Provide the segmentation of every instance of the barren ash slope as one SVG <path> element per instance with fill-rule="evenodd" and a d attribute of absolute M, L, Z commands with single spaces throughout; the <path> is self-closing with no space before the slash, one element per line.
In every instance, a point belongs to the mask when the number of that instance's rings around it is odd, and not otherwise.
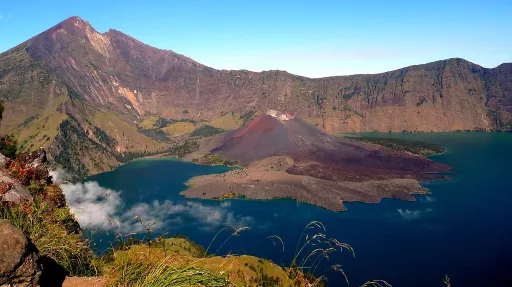
<path fill-rule="evenodd" d="M 369 144 L 360 143 L 329 135 L 290 113 L 281 113 L 272 110 L 258 116 L 245 126 L 227 135 L 221 145 L 213 149 L 211 153 L 217 153 L 230 160 L 238 161 L 248 167 L 223 174 L 194 177 L 189 182 L 190 188 L 181 193 L 188 197 L 217 198 L 245 197 L 255 199 L 290 198 L 324 207 L 331 210 L 339 211 L 344 210 L 343 202 L 355 201 L 376 202 L 383 198 L 396 198 L 408 200 L 414 200 L 411 194 L 425 193 L 428 191 L 419 185 L 419 181 L 443 179 L 436 173 L 449 170 L 448 166 L 434 162 L 425 158 Z"/>

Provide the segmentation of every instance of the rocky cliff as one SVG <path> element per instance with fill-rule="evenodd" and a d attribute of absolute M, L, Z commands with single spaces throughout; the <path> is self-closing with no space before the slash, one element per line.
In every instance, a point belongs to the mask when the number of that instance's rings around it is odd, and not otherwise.
<path fill-rule="evenodd" d="M 206 125 L 224 129 L 236 128 L 255 113 L 273 109 L 291 111 L 330 133 L 358 131 L 395 131 L 512 130 L 512 64 L 503 64 L 490 70 L 462 59 L 449 59 L 373 75 L 360 75 L 311 79 L 279 71 L 252 72 L 243 70 L 236 71 L 216 70 L 177 53 L 150 47 L 114 29 L 100 34 L 87 22 L 77 17 L 72 17 L 0 55 L 0 97 L 5 103 L 6 109 L 1 130 L 5 132 L 15 132 L 25 151 L 48 146 L 50 157 L 82 177 L 88 174 L 111 169 L 123 161 L 142 155 L 167 150 L 177 136 Z"/>

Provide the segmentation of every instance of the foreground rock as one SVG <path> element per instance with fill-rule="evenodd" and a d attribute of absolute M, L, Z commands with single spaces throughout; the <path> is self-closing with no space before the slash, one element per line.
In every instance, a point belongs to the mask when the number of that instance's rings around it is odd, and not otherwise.
<path fill-rule="evenodd" d="M 62 287 L 103 287 L 106 285 L 105 282 L 105 278 L 95 277 L 67 277 L 64 282 L 63 281 Z"/>
<path fill-rule="evenodd" d="M 31 183 L 38 183 L 44 185 L 51 183 L 51 178 L 48 170 L 45 164 L 47 160 L 46 156 L 46 152 L 43 148 L 33 152 L 25 153 L 18 155 L 16 159 L 12 160 L 0 154 L 0 201 L 5 202 L 10 202 L 16 204 L 24 203 L 33 201 L 33 198 L 30 192 L 27 188 Z"/>
<path fill-rule="evenodd" d="M 7 202 L 11 202 L 17 204 L 24 202 L 30 202 L 33 200 L 32 196 L 27 188 L 11 177 L 4 169 L 0 169 L 0 201 Z"/>
<path fill-rule="evenodd" d="M 23 233 L 22 231 L 16 228 L 7 220 L 0 220 L 0 285 L 6 284 L 18 286 L 37 286 L 41 271 L 37 262 L 39 257 L 38 254 L 37 249 Z"/>

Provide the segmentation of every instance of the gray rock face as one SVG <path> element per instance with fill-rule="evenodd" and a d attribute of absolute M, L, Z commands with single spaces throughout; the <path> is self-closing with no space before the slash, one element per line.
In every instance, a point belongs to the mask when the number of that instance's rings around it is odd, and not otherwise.
<path fill-rule="evenodd" d="M 0 201 L 11 202 L 18 204 L 25 201 L 32 202 L 33 200 L 32 196 L 27 188 L 15 180 L 6 173 L 5 170 L 0 169 L 0 183 L 5 184 L 10 188 L 2 194 L 0 191 Z"/>
<path fill-rule="evenodd" d="M 7 162 L 8 159 L 4 155 L 0 153 L 0 168 L 5 168 L 5 166 Z"/>
<path fill-rule="evenodd" d="M 4 285 L 17 286 L 37 286 L 41 271 L 37 262 L 39 258 L 38 252 L 36 248 L 23 233 L 22 231 L 16 228 L 7 220 L 0 220 L 0 286 Z"/>

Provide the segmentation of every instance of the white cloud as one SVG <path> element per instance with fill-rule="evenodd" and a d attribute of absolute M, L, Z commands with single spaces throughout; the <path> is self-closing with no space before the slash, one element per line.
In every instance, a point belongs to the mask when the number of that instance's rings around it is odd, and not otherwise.
<path fill-rule="evenodd" d="M 424 196 L 426 197 L 420 197 L 420 202 L 425 203 L 430 203 L 435 201 L 435 199 L 429 196 Z"/>
<path fill-rule="evenodd" d="M 226 208 L 230 207 L 231 206 L 231 202 L 227 201 L 223 201 L 220 205 L 221 207 Z"/>
<path fill-rule="evenodd" d="M 71 175 L 61 168 L 56 168 L 58 169 L 49 172 L 52 177 L 53 183 L 57 184 L 61 184 L 72 179 Z"/>
<path fill-rule="evenodd" d="M 433 209 L 429 208 L 423 210 L 415 209 L 417 210 L 401 209 L 397 209 L 398 212 L 401 217 L 405 220 L 414 220 L 419 218 L 429 213 L 433 212 Z"/>
<path fill-rule="evenodd" d="M 122 233 L 142 232 L 146 228 L 141 224 L 152 224 L 152 230 L 159 230 L 176 226 L 182 226 L 185 222 L 198 224 L 201 229 L 213 229 L 228 225 L 239 227 L 252 225 L 254 221 L 252 217 L 239 215 L 229 210 L 231 202 L 222 202 L 219 206 L 213 205 L 207 205 L 197 202 L 190 202 L 178 203 L 168 200 L 162 202 L 156 200 L 150 203 L 138 203 L 126 210 L 122 210 L 125 204 L 122 200 L 119 192 L 101 187 L 97 182 L 88 182 L 73 184 L 61 184 L 68 204 L 82 227 L 91 229 L 118 230 Z"/>
<path fill-rule="evenodd" d="M 63 190 L 67 203 L 71 210 L 75 215 L 82 227 L 87 228 L 93 228 L 110 229 L 114 226 L 115 220 L 114 216 L 123 205 L 119 192 L 101 187 L 97 182 L 84 182 L 86 183 L 68 184 L 62 184 L 61 187 Z"/>

